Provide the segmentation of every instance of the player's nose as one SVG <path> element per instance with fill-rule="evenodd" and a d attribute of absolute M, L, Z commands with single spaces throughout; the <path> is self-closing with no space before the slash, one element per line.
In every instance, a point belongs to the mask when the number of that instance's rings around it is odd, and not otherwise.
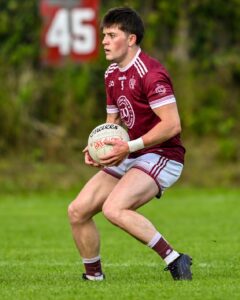
<path fill-rule="evenodd" d="M 108 44 L 109 40 L 107 37 L 108 36 L 104 36 L 102 40 L 102 44 L 104 45 Z"/>

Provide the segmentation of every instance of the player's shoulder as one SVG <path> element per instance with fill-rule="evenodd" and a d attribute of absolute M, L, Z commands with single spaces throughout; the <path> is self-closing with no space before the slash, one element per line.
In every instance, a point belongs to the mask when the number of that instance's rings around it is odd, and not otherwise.
<path fill-rule="evenodd" d="M 144 78 L 149 77 L 156 76 L 156 74 L 161 75 L 159 74 L 167 75 L 167 71 L 165 68 L 157 59 L 152 57 L 146 53 L 142 51 L 141 52 L 137 58 L 134 65 L 138 72 L 140 76 L 140 77 Z"/>
<path fill-rule="evenodd" d="M 148 73 L 147 71 L 145 78 L 150 80 L 150 81 L 154 79 L 154 78 L 165 79 L 170 79 L 170 76 L 167 70 L 163 64 L 158 60 L 155 58 L 154 58 L 143 52 L 141 56 L 139 57 L 142 57 L 142 61 L 144 62 L 146 67 L 148 69 Z"/>
<path fill-rule="evenodd" d="M 118 69 L 118 67 L 117 63 L 113 63 L 109 65 L 105 72 L 105 79 L 107 78 Z"/>

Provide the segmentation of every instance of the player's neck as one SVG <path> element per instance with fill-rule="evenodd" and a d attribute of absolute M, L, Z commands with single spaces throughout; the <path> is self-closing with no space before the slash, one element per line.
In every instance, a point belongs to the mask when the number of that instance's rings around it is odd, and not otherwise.
<path fill-rule="evenodd" d="M 118 63 L 119 68 L 124 68 L 129 64 L 130 64 L 132 60 L 133 60 L 140 48 L 140 47 L 136 45 L 135 47 L 129 48 L 129 50 L 126 56 L 122 61 Z"/>

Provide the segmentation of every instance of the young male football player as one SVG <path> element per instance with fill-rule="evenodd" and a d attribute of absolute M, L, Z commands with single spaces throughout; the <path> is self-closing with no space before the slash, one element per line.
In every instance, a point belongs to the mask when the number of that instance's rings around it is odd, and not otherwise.
<path fill-rule="evenodd" d="M 112 62 L 105 73 L 105 80 L 107 100 L 107 115 L 106 122 L 123 124 L 127 127 L 130 138 L 129 142 L 116 140 L 111 142 L 113 149 L 111 153 L 103 157 L 100 162 L 104 167 L 88 181 L 75 200 L 70 204 L 68 212 L 74 240 L 81 256 L 86 272 L 82 275 L 85 280 L 103 280 L 104 276 L 102 270 L 100 256 L 100 240 L 98 231 L 92 217 L 101 211 L 108 220 L 155 251 L 165 262 L 174 280 L 192 280 L 190 256 L 180 253 L 174 249 L 148 219 L 135 210 L 157 196 L 158 197 L 179 178 L 183 168 L 185 150 L 180 141 L 181 126 L 176 102 L 170 77 L 164 67 L 156 60 L 149 56 L 141 50 L 140 44 L 144 34 L 144 28 L 142 20 L 134 10 L 129 8 L 115 8 L 108 11 L 102 22 L 103 38 L 102 42 L 107 61 Z M 85 161 L 87 165 L 99 167 L 97 163 L 92 160 L 86 147 L 85 151 Z"/>

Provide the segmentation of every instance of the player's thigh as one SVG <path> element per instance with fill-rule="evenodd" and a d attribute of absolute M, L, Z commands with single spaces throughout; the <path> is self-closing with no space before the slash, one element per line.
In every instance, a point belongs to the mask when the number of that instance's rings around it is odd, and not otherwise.
<path fill-rule="evenodd" d="M 87 182 L 71 205 L 74 210 L 78 210 L 85 214 L 93 215 L 101 210 L 103 204 L 109 195 L 116 185 L 119 179 L 116 178 L 102 171 L 100 171 L 96 174 Z"/>
<path fill-rule="evenodd" d="M 135 209 L 143 205 L 157 195 L 159 191 L 159 189 L 155 181 L 149 175 L 142 171 L 136 168 L 132 168 L 121 178 L 110 194 L 104 205 L 105 206 L 111 206 L 116 209 Z"/>

